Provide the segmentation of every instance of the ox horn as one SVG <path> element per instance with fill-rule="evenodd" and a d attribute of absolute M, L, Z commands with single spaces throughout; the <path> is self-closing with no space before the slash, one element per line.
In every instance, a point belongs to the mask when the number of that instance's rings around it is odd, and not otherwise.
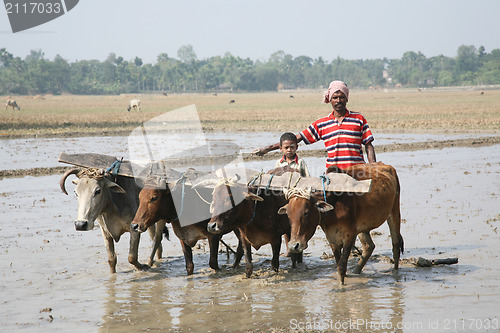
<path fill-rule="evenodd" d="M 69 195 L 68 194 L 65 188 L 65 182 L 68 176 L 69 176 L 72 174 L 77 174 L 82 170 L 79 168 L 74 168 L 67 170 L 62 176 L 60 182 L 60 187 L 63 193 L 67 195 Z"/>

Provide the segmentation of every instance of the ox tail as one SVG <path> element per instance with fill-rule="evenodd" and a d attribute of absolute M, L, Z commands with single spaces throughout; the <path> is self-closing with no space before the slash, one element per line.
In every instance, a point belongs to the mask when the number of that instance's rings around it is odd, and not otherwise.
<path fill-rule="evenodd" d="M 170 240 L 169 237 L 169 231 L 167 226 L 165 225 L 163 229 L 163 232 L 165 239 Z"/>
<path fill-rule="evenodd" d="M 400 207 L 400 183 L 398 175 L 397 176 L 397 171 L 393 168 L 394 175 L 396 180 L 397 186 L 396 196 L 393 209 L 397 211 L 398 216 L 399 220 L 399 225 L 401 224 Z M 400 232 L 398 232 L 398 236 L 400 247 L 400 251 L 402 255 L 404 252 L 404 241 L 402 236 Z"/>
<path fill-rule="evenodd" d="M 401 254 L 404 254 L 404 242 L 403 238 L 401 234 L 398 234 L 399 242 L 400 246 L 400 250 Z"/>

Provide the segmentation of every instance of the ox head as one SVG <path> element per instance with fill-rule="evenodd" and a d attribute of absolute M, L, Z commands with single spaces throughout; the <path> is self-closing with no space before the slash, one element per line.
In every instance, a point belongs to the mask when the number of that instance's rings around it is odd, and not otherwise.
<path fill-rule="evenodd" d="M 65 188 L 65 181 L 68 176 L 75 173 L 79 179 L 72 181 L 76 184 L 75 193 L 78 199 L 78 211 L 77 220 L 74 222 L 76 230 L 81 231 L 93 230 L 95 219 L 104 212 L 105 208 L 111 203 L 111 192 L 124 193 L 126 192 L 117 184 L 104 177 L 102 173 L 91 169 L 70 169 L 62 177 L 60 183 L 61 189 L 63 193 L 68 194 Z"/>
<path fill-rule="evenodd" d="M 143 232 L 158 221 L 162 219 L 169 219 L 167 214 L 175 212 L 175 207 L 172 200 L 170 191 L 167 189 L 163 189 L 144 187 L 139 194 L 139 206 L 131 226 L 132 229 L 138 232 Z"/>
<path fill-rule="evenodd" d="M 311 189 L 293 189 L 285 191 L 285 197 L 290 201 L 285 206 L 281 207 L 278 211 L 279 214 L 287 214 L 290 222 L 291 230 L 291 236 L 288 245 L 289 251 L 293 253 L 300 253 L 307 248 L 307 243 L 313 236 L 320 221 L 320 214 L 332 210 L 333 206 L 319 198 L 311 192 Z"/>
<path fill-rule="evenodd" d="M 248 191 L 247 187 L 235 183 L 240 179 L 237 177 L 232 179 L 220 179 L 215 185 L 212 202 L 210 208 L 212 216 L 207 226 L 208 231 L 215 234 L 224 233 L 234 230 L 238 226 L 249 222 L 253 216 L 254 202 L 264 200 L 259 196 Z"/>

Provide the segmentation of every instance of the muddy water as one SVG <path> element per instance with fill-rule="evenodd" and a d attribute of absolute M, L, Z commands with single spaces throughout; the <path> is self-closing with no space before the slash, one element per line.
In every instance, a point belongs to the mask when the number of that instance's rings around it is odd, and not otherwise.
<path fill-rule="evenodd" d="M 175 236 L 164 242 L 164 257 L 157 266 L 145 272 L 134 271 L 127 262 L 128 234 L 117 244 L 118 258 L 117 274 L 110 275 L 100 230 L 76 232 L 71 222 L 76 216 L 76 197 L 62 195 L 58 187 L 59 176 L 0 180 L 0 296 L 0 331 L 52 332 L 57 331 L 92 332 L 130 332 L 153 331 L 203 332 L 314 329 L 318 331 L 395 331 L 410 332 L 433 331 L 499 331 L 500 262 L 498 256 L 500 248 L 498 229 L 500 225 L 500 145 L 475 149 L 465 148 L 379 154 L 377 159 L 397 167 L 402 187 L 402 234 L 405 240 L 404 259 L 420 257 L 431 258 L 459 257 L 459 265 L 418 268 L 410 264 L 402 264 L 399 272 L 393 273 L 387 258 L 391 253 L 388 227 L 382 226 L 374 238 L 377 248 L 361 275 L 348 274 L 345 286 L 339 286 L 332 259 L 322 259 L 323 253 L 332 254 L 319 230 L 307 248 L 304 264 L 293 270 L 287 257 L 281 257 L 279 274 L 270 271 L 270 246 L 254 251 L 254 277 L 245 279 L 243 265 L 232 271 L 224 252 L 218 256 L 222 271 L 214 274 L 208 267 L 208 247 L 203 241 L 195 251 L 195 275 L 186 278 L 181 248 Z M 139 258 L 145 263 L 152 242 L 143 236 Z M 306 159 L 311 169 L 321 170 L 323 159 Z M 251 166 L 265 168 L 270 161 Z M 234 237 L 224 237 L 234 247 Z M 351 271 L 355 262 L 352 258 L 349 264 Z"/>
<path fill-rule="evenodd" d="M 120 157 L 129 160 L 128 143 L 128 138 L 121 136 L 109 136 L 107 137 L 96 137 L 29 139 L 20 139 L 0 140 L 0 170 L 26 169 L 30 168 L 59 166 L 58 159 L 60 152 L 73 153 L 98 153 Z M 230 141 L 241 147 L 243 153 L 247 153 L 258 147 L 269 145 L 279 141 L 280 133 L 259 132 L 255 133 L 239 132 L 235 133 L 206 133 L 205 138 L 214 142 Z M 410 143 L 472 138 L 480 136 L 490 136 L 487 134 L 438 135 L 434 134 L 401 134 L 393 133 L 389 134 L 377 133 L 376 145 L 384 145 L 404 142 Z M 324 146 L 320 144 L 306 146 L 301 143 L 300 150 L 320 149 Z M 190 139 L 187 134 L 185 138 L 180 135 L 181 143 L 185 139 Z"/>

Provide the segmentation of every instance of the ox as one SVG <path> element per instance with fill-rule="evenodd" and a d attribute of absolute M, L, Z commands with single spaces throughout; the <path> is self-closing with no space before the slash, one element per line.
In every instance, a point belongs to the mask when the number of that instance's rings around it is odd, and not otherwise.
<path fill-rule="evenodd" d="M 307 248 L 307 242 L 313 235 L 318 225 L 322 228 L 333 250 L 341 283 L 344 284 L 347 267 L 347 260 L 358 233 L 363 246 L 362 255 L 354 271 L 359 274 L 374 250 L 375 246 L 368 231 L 380 227 L 387 219 L 391 235 L 394 264 L 394 269 L 398 270 L 400 253 L 404 252 L 403 239 L 400 233 L 400 187 L 396 170 L 391 166 L 379 162 L 377 163 L 356 165 L 344 171 L 332 167 L 326 172 L 344 172 L 358 180 L 372 179 L 370 191 L 362 195 L 340 194 L 327 192 L 325 202 L 323 192 L 307 193 L 292 190 L 287 193 L 289 200 L 288 204 L 279 209 L 279 213 L 288 215 L 291 226 L 291 238 L 288 249 L 292 252 L 301 252 Z"/>
<path fill-rule="evenodd" d="M 257 250 L 265 244 L 271 244 L 273 256 L 271 262 L 272 269 L 277 272 L 279 268 L 279 257 L 281 245 L 281 238 L 284 234 L 286 240 L 290 238 L 290 225 L 286 216 L 277 214 L 278 209 L 286 202 L 284 196 L 265 190 L 258 196 L 255 192 L 259 189 L 236 184 L 237 179 L 224 179 L 215 185 L 212 204 L 212 217 L 208 225 L 208 231 L 215 234 L 225 233 L 234 230 L 239 231 L 245 256 L 245 271 L 248 279 L 253 271 L 251 245 Z M 291 253 L 292 267 L 296 267 L 296 262 L 302 262 L 302 253 Z M 268 172 L 277 175 L 290 170 L 281 168 Z"/>
<path fill-rule="evenodd" d="M 128 108 L 127 106 L 127 111 L 129 111 L 130 113 L 131 109 L 132 109 L 140 111 L 141 109 L 141 101 L 138 99 L 132 99 L 130 102 Z"/>
<path fill-rule="evenodd" d="M 20 108 L 15 100 L 13 100 L 9 99 L 5 105 L 5 109 L 9 108 L 7 107 L 12 107 L 12 109 L 17 108 L 17 110 L 20 110 Z"/>
<path fill-rule="evenodd" d="M 138 269 L 144 269 L 148 266 L 138 263 L 138 250 L 140 238 L 140 234 L 130 229 L 130 225 L 138 206 L 138 196 L 140 189 L 133 178 L 118 176 L 114 182 L 105 177 L 98 169 L 91 168 L 87 169 L 74 168 L 65 172 L 60 181 L 60 187 L 64 194 L 68 194 L 65 188 L 65 182 L 68 176 L 74 174 L 79 178 L 72 182 L 76 184 L 75 192 L 78 198 L 78 215 L 75 225 L 76 230 L 81 231 L 93 230 L 95 219 L 99 223 L 107 250 L 108 262 L 112 273 L 116 272 L 117 258 L 114 247 L 114 242 L 118 242 L 125 232 L 130 232 L 130 244 L 128 261 Z M 152 228 L 148 230 L 154 243 L 149 262 L 152 266 L 155 252 L 159 260 L 162 255 L 162 248 L 161 243 L 162 231 L 168 239 L 168 233 L 164 221 L 156 226 L 156 231 Z"/>
<path fill-rule="evenodd" d="M 209 265 L 213 270 L 218 270 L 218 255 L 219 243 L 222 235 L 213 235 L 207 231 L 207 227 L 208 219 L 198 222 L 200 220 L 193 218 L 194 207 L 190 207 L 181 211 L 177 212 L 172 194 L 169 187 L 164 188 L 150 187 L 146 186 L 139 192 L 139 206 L 132 223 L 132 229 L 139 232 L 143 232 L 157 221 L 161 219 L 171 223 L 175 234 L 179 238 L 185 260 L 187 274 L 192 275 L 194 271 L 194 267 L 192 249 L 196 244 L 198 240 L 204 239 L 208 239 L 210 251 Z M 194 189 L 187 185 L 182 191 L 182 195 L 183 205 L 190 206 L 196 206 L 197 209 L 203 209 L 205 204 L 208 215 L 208 204 L 201 202 L 200 197 L 208 197 L 207 193 L 200 193 L 200 189 Z M 237 250 L 235 264 L 233 265 L 237 266 L 242 258 L 243 250 L 240 243 Z M 180 214 L 183 220 L 188 222 L 186 226 L 181 226 L 179 219 Z M 171 188 L 175 192 L 179 187 L 175 186 Z M 190 221 L 198 223 L 189 224 Z"/>

